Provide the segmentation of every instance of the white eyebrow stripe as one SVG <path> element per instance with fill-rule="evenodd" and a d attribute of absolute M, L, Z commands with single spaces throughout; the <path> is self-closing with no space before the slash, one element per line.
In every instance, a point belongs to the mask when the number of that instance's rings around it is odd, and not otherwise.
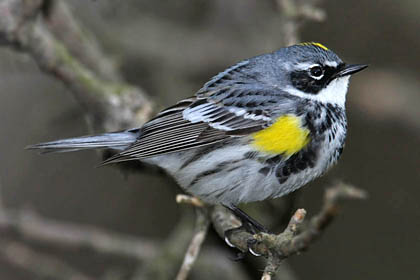
<path fill-rule="evenodd" d="M 325 61 L 325 65 L 336 68 L 338 65 L 339 64 L 335 61 Z"/>
<path fill-rule="evenodd" d="M 319 64 L 305 63 L 299 63 L 295 65 L 296 68 L 300 70 L 306 70 L 310 68 L 315 66 L 319 66 Z"/>

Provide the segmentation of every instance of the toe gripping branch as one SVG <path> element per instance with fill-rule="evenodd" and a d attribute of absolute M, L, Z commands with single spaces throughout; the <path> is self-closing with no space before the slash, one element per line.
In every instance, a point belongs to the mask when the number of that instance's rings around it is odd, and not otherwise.
<path fill-rule="evenodd" d="M 306 211 L 303 209 L 298 209 L 291 218 L 288 225 L 284 231 L 278 234 L 269 233 L 265 228 L 238 208 L 232 207 L 215 206 L 211 213 L 211 219 L 216 230 L 221 237 L 224 237 L 227 244 L 237 249 L 242 253 L 237 257 L 242 257 L 248 252 L 254 255 L 266 257 L 268 262 L 266 269 L 270 273 L 274 273 L 275 270 L 282 261 L 290 256 L 305 250 L 318 238 L 335 217 L 338 212 L 338 202 L 344 199 L 363 199 L 368 196 L 364 191 L 343 183 L 338 183 L 325 192 L 323 207 L 318 214 L 314 216 L 309 220 L 305 221 Z"/>
<path fill-rule="evenodd" d="M 239 251 L 235 260 L 240 260 L 244 258 L 247 252 L 248 252 L 255 256 L 262 256 L 258 253 L 252 248 L 257 244 L 257 240 L 254 237 L 255 234 L 262 233 L 268 233 L 267 229 L 257 221 L 251 217 L 243 211 L 235 206 L 231 205 L 223 205 L 228 209 L 240 220 L 240 224 L 238 227 L 227 229 L 224 233 L 224 239 L 228 246 L 238 249 Z M 235 234 L 241 235 L 241 233 L 248 233 L 250 236 L 244 240 L 246 240 L 246 250 L 243 250 L 232 243 L 231 240 Z"/>
<path fill-rule="evenodd" d="M 262 256 L 268 257 L 273 254 L 280 255 L 284 255 L 281 252 L 285 249 L 283 243 L 288 244 L 298 233 L 306 215 L 306 211 L 303 209 L 298 209 L 291 219 L 286 229 L 278 235 L 268 232 L 268 230 L 254 219 L 238 208 L 234 206 L 224 206 L 240 221 L 240 225 L 236 227 L 228 229 L 224 231 L 224 240 L 230 247 L 238 249 L 239 251 L 235 260 L 242 260 L 248 252 L 257 257 Z"/>

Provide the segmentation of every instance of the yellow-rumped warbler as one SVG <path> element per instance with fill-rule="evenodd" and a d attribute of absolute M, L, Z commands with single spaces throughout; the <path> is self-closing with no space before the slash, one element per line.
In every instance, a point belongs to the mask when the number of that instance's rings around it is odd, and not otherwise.
<path fill-rule="evenodd" d="M 184 190 L 208 203 L 220 203 L 228 207 L 245 220 L 249 218 L 235 206 L 239 203 L 257 201 L 282 196 L 299 188 L 322 174 L 337 161 L 343 149 L 347 125 L 345 111 L 345 99 L 350 75 L 365 69 L 367 65 L 347 65 L 333 52 L 321 44 L 312 42 L 295 45 L 242 61 L 215 76 L 192 97 L 183 100 L 164 110 L 141 127 L 120 132 L 74 138 L 38 144 L 30 147 L 47 151 L 72 151 L 85 149 L 108 148 L 120 151 L 103 163 L 138 160 L 159 166 L 172 175 Z M 254 221 L 249 220 L 259 231 L 264 229 Z"/>

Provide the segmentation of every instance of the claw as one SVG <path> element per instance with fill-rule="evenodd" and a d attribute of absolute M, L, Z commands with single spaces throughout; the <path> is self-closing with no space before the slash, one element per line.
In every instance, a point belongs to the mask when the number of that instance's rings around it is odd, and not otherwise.
<path fill-rule="evenodd" d="M 261 256 L 262 255 L 254 251 L 252 247 L 256 244 L 257 244 L 258 241 L 255 239 L 249 239 L 248 241 L 247 239 L 248 250 L 251 254 L 257 257 Z"/>
<path fill-rule="evenodd" d="M 227 245 L 233 248 L 236 248 L 236 246 L 232 244 L 227 236 L 225 236 L 224 240 Z"/>
<path fill-rule="evenodd" d="M 256 252 L 251 248 L 253 247 L 248 247 L 248 251 L 253 255 L 257 257 L 259 257 L 263 255 Z"/>
<path fill-rule="evenodd" d="M 268 232 L 265 227 L 260 224 L 241 210 L 235 206 L 224 206 L 230 209 L 237 218 L 241 221 L 242 225 L 236 228 L 228 229 L 230 230 L 225 231 L 225 235 L 224 240 L 228 246 L 234 248 L 239 249 L 230 241 L 229 237 L 233 232 L 243 230 L 251 234 L 254 234 L 262 232 Z M 240 251 L 234 260 L 237 261 L 242 260 L 248 252 L 254 256 L 258 257 L 263 255 L 255 251 L 255 245 L 259 242 L 254 238 L 250 238 L 247 242 L 247 251 L 244 252 Z"/>

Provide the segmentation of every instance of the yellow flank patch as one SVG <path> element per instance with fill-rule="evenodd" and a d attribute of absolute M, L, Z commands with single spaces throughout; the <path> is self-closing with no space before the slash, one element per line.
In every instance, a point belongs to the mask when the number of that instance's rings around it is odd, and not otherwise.
<path fill-rule="evenodd" d="M 303 43 L 298 44 L 300 45 L 307 46 L 311 45 L 316 46 L 328 51 L 329 49 L 325 46 L 320 43 L 312 42 L 305 42 Z"/>
<path fill-rule="evenodd" d="M 267 128 L 253 134 L 253 145 L 260 151 L 272 154 L 285 154 L 289 156 L 299 151 L 309 143 L 309 130 L 301 127 L 301 118 L 291 115 L 285 115 L 278 118 L 274 124 Z"/>

